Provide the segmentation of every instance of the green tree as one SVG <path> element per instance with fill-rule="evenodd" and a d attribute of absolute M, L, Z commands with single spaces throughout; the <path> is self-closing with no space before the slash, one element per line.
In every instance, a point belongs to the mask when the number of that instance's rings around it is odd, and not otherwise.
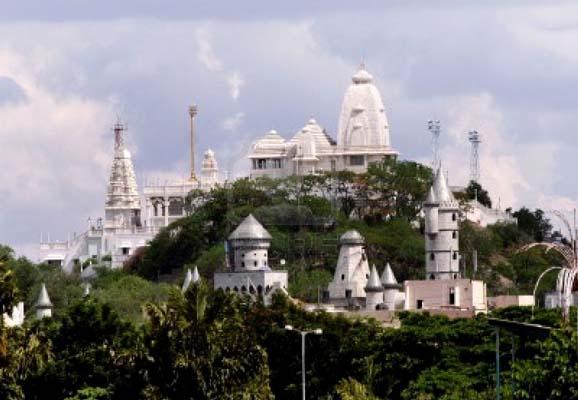
<path fill-rule="evenodd" d="M 477 199 L 478 202 L 487 207 L 490 208 L 492 207 L 492 201 L 488 192 L 488 191 L 483 188 L 478 182 L 474 181 L 470 181 L 465 191 L 465 200 L 472 200 Z"/>
<path fill-rule="evenodd" d="M 190 286 L 184 295 L 177 290 L 173 291 L 169 301 L 163 306 L 148 304 L 147 311 L 150 321 L 150 329 L 146 337 L 147 356 L 145 366 L 150 384 L 146 391 L 149 395 L 164 398 L 217 399 L 272 399 L 268 378 L 267 356 L 265 352 L 256 342 L 254 337 L 248 332 L 241 316 L 244 298 L 219 291 L 212 291 L 202 282 Z"/>
<path fill-rule="evenodd" d="M 352 378 L 348 378 L 346 379 L 342 379 L 336 387 L 336 392 L 340 400 L 379 400 L 371 392 L 366 386 Z"/>
<path fill-rule="evenodd" d="M 543 211 L 537 208 L 534 212 L 525 207 L 523 207 L 512 214 L 517 218 L 519 229 L 526 233 L 536 241 L 541 242 L 551 233 L 552 226 L 548 218 L 546 218 Z"/>

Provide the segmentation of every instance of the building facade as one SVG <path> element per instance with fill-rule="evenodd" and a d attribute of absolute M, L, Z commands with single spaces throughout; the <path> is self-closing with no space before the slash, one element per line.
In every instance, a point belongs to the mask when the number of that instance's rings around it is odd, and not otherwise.
<path fill-rule="evenodd" d="M 338 122 L 337 142 L 312 117 L 291 139 L 286 140 L 273 129 L 253 144 L 249 158 L 251 165 L 251 177 L 261 177 L 282 178 L 293 175 L 304 175 L 326 172 L 348 170 L 358 173 L 365 172 L 370 163 L 379 161 L 387 157 L 397 157 L 398 152 L 391 148 L 389 126 L 381 96 L 371 76 L 362 64 L 359 69 L 352 77 L 352 81 L 344 96 Z"/>

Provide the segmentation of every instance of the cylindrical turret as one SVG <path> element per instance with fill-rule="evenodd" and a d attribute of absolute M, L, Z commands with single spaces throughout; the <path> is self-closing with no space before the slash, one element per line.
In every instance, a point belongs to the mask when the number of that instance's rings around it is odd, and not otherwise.
<path fill-rule="evenodd" d="M 264 270 L 269 270 L 268 259 L 268 251 L 272 237 L 269 233 L 255 218 L 251 213 L 231 234 L 228 239 L 233 253 L 234 265 L 234 270 L 239 271 Z"/>
<path fill-rule="evenodd" d="M 429 235 L 437 234 L 439 230 L 438 216 L 439 210 L 439 203 L 437 202 L 433 187 L 431 187 L 428 196 L 424 204 L 425 216 L 425 233 Z"/>

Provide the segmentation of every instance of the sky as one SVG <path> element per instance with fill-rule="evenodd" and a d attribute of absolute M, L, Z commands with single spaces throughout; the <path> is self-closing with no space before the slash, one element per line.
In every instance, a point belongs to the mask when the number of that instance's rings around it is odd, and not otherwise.
<path fill-rule="evenodd" d="M 481 181 L 501 208 L 526 206 L 569 211 L 576 206 L 578 183 L 574 181 L 578 117 L 578 5 L 570 1 L 395 1 L 350 1 L 334 0 L 275 2 L 249 0 L 244 2 L 159 0 L 91 1 L 53 0 L 49 2 L 0 0 L 0 242 L 34 259 L 40 237 L 65 240 L 68 234 L 85 230 L 87 218 L 103 215 L 104 193 L 112 159 L 112 126 L 119 117 L 128 126 L 127 139 L 141 189 L 145 180 L 161 182 L 187 176 L 188 151 L 188 105 L 197 103 L 197 160 L 208 147 L 214 150 L 222 172 L 236 177 L 248 173 L 247 153 L 253 141 L 273 128 L 289 139 L 312 115 L 335 139 L 341 99 L 360 61 L 365 63 L 382 95 L 390 126 L 391 142 L 402 158 L 427 163 L 431 158 L 431 142 L 426 120 L 441 120 L 441 158 L 452 185 L 466 185 L 469 175 L 469 145 L 466 132 L 475 129 L 483 136 L 480 149 Z"/>

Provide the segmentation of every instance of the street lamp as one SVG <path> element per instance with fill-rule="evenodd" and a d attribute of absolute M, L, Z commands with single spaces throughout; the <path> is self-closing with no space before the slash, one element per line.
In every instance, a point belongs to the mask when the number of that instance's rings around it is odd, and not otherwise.
<path fill-rule="evenodd" d="M 300 334 L 301 338 L 302 368 L 302 400 L 306 400 L 306 385 L 305 364 L 305 338 L 307 334 L 311 334 L 320 335 L 323 333 L 322 329 L 306 330 L 299 330 L 295 328 L 291 325 L 286 325 L 284 330 L 290 331 L 294 331 Z"/>

